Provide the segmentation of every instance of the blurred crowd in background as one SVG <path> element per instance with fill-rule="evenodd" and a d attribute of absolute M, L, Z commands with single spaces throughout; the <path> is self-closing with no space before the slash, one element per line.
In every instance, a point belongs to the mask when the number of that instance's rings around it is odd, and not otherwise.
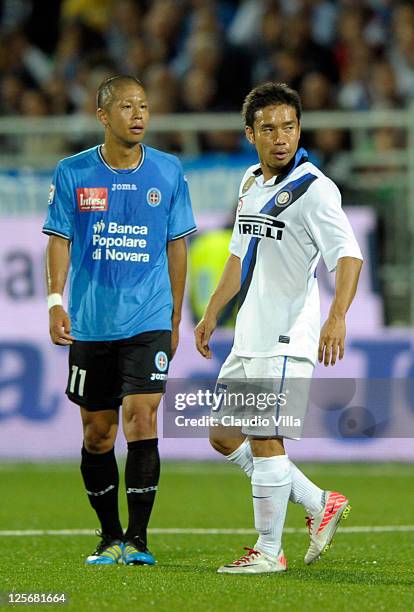
<path fill-rule="evenodd" d="M 56 0 L 2 0 L 0 20 L 0 111 L 2 115 L 18 114 L 33 116 L 73 113 L 94 114 L 96 87 L 103 78 L 114 73 L 128 73 L 138 76 L 147 88 L 153 113 L 239 111 L 243 98 L 250 87 L 266 80 L 283 81 L 300 90 L 305 110 L 399 108 L 414 97 L 414 3 L 394 0 Z"/>
<path fill-rule="evenodd" d="M 414 0 L 25 0 L 0 0 L 0 116 L 46 117 L 64 115 L 91 118 L 95 115 L 96 88 L 106 77 L 119 73 L 133 74 L 145 84 L 152 114 L 222 112 L 239 112 L 244 98 L 251 87 L 268 80 L 285 82 L 300 91 L 304 111 L 404 109 L 414 100 Z M 374 128 L 339 128 L 323 118 L 319 128 L 302 132 L 302 144 L 308 148 L 314 161 L 341 187 L 344 204 L 369 205 L 375 207 L 378 217 L 379 261 L 383 263 L 381 281 L 395 304 L 396 319 L 404 321 L 407 289 L 411 232 L 407 217 L 407 129 L 390 124 Z M 54 132 L 38 139 L 2 135 L 0 162 L 10 167 L 10 154 L 20 154 L 19 166 L 40 165 L 46 151 L 52 155 L 52 166 L 58 158 L 96 144 L 96 134 L 66 138 Z M 248 146 L 244 138 L 241 127 L 235 132 L 212 130 L 197 133 L 198 152 L 245 152 Z M 180 154 L 187 152 L 182 133 L 154 134 L 150 132 L 145 142 Z"/>
<path fill-rule="evenodd" d="M 305 111 L 340 109 L 353 110 L 404 108 L 414 97 L 414 2 L 397 0 L 51 0 L 0 0 L 0 116 L 16 115 L 34 117 L 55 115 L 94 116 L 96 88 L 105 77 L 118 73 L 127 73 L 139 77 L 146 87 L 153 114 L 229 111 L 239 112 L 245 95 L 252 86 L 268 80 L 285 82 L 300 91 Z M 327 128 L 305 133 L 301 142 L 312 151 L 317 162 L 343 187 L 349 177 L 349 158 L 340 152 L 350 150 L 349 131 Z M 360 148 L 380 153 L 406 147 L 406 138 L 402 130 L 385 127 L 376 130 L 359 143 Z M 198 134 L 201 151 L 238 151 L 247 146 L 240 132 L 211 132 Z M 150 144 L 178 152 L 183 150 L 181 133 L 156 137 Z M 86 140 L 67 145 L 66 154 L 93 143 Z"/>

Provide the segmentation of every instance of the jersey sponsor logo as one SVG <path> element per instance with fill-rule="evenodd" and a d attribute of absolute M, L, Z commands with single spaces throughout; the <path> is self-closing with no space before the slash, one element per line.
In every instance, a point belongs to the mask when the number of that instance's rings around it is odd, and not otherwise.
<path fill-rule="evenodd" d="M 55 192 L 55 185 L 52 183 L 50 186 L 48 198 L 48 205 L 50 205 L 53 203 Z"/>
<path fill-rule="evenodd" d="M 165 352 L 163 351 L 159 351 L 155 356 L 155 365 L 160 372 L 164 372 L 167 370 L 168 366 L 168 358 Z"/>
<path fill-rule="evenodd" d="M 284 190 L 280 192 L 275 196 L 275 200 L 276 206 L 280 207 L 284 207 L 288 205 L 292 199 L 292 192 L 288 190 Z"/>
<path fill-rule="evenodd" d="M 147 192 L 147 203 L 152 207 L 156 207 L 160 204 L 162 197 L 160 190 L 156 188 L 150 188 Z"/>
<path fill-rule="evenodd" d="M 108 188 L 77 188 L 77 195 L 78 209 L 82 212 L 105 211 L 108 209 Z"/>
<path fill-rule="evenodd" d="M 275 240 L 281 240 L 285 226 L 285 223 L 278 221 L 274 218 L 268 215 L 261 214 L 257 215 L 249 215 L 239 215 L 238 222 L 239 233 L 245 235 L 249 235 L 262 238 L 267 238 Z"/>
<path fill-rule="evenodd" d="M 242 193 L 245 194 L 249 189 L 255 181 L 255 177 L 254 176 L 250 176 L 245 182 L 242 188 Z"/>
<path fill-rule="evenodd" d="M 96 261 L 104 260 L 109 261 L 119 261 L 145 263 L 150 262 L 150 253 L 143 250 L 148 248 L 148 240 L 143 236 L 148 236 L 148 227 L 136 225 L 125 225 L 112 221 L 107 224 L 102 219 L 93 224 L 92 246 L 94 247 L 92 254 L 92 259 Z M 141 251 L 131 251 L 128 249 L 138 249 Z M 102 233 L 107 229 L 106 234 Z"/>
<path fill-rule="evenodd" d="M 112 191 L 129 190 L 135 191 L 137 190 L 137 186 L 136 184 L 124 183 L 115 183 L 113 184 L 112 185 Z"/>
<path fill-rule="evenodd" d="M 103 232 L 105 228 L 105 224 L 103 220 L 102 219 L 94 224 L 93 223 L 93 228 L 94 234 L 99 234 Z"/>
<path fill-rule="evenodd" d="M 121 234 L 146 235 L 148 234 L 148 226 L 130 225 L 123 225 L 116 222 L 110 222 L 108 226 L 108 232 L 111 233 Z"/>

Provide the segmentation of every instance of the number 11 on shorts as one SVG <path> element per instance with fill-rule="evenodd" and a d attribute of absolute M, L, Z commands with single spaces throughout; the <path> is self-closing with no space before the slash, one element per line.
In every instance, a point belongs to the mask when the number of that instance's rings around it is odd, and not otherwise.
<path fill-rule="evenodd" d="M 86 370 L 82 369 L 75 365 L 72 365 L 72 370 L 70 382 L 70 393 L 74 393 L 77 379 L 79 374 L 78 392 L 78 396 L 82 397 L 84 393 L 84 389 L 86 374 Z"/>

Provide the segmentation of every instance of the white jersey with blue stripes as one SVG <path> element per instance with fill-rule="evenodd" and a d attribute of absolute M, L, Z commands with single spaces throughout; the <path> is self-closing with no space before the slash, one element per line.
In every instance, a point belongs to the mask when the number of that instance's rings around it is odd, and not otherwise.
<path fill-rule="evenodd" d="M 335 184 L 310 162 L 304 149 L 300 149 L 284 173 L 265 182 L 259 164 L 249 167 L 242 180 L 239 195 L 239 204 L 229 252 L 240 258 L 242 268 L 239 311 L 237 317 L 233 350 L 237 355 L 247 357 L 263 357 L 281 355 L 306 358 L 316 363 L 320 329 L 320 307 L 316 268 L 321 255 L 329 271 L 335 271 L 338 259 L 348 256 L 362 259 L 361 252 L 349 222 L 341 207 L 341 195 Z"/>

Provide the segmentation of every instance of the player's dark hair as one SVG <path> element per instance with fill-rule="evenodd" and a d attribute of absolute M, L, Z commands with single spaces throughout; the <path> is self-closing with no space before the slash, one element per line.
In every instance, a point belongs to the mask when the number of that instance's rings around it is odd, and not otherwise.
<path fill-rule="evenodd" d="M 252 89 L 245 98 L 242 109 L 242 115 L 246 126 L 253 128 L 256 112 L 267 106 L 285 104 L 295 109 L 298 122 L 300 122 L 302 113 L 302 109 L 300 97 L 297 91 L 291 88 L 286 83 L 280 83 L 268 82 Z"/>
<path fill-rule="evenodd" d="M 116 90 L 119 86 L 128 82 L 134 82 L 141 87 L 143 87 L 141 81 L 137 78 L 133 76 L 129 75 L 115 75 L 104 80 L 99 86 L 97 92 L 96 100 L 97 108 L 103 108 L 107 107 L 111 104 L 114 94 Z"/>

